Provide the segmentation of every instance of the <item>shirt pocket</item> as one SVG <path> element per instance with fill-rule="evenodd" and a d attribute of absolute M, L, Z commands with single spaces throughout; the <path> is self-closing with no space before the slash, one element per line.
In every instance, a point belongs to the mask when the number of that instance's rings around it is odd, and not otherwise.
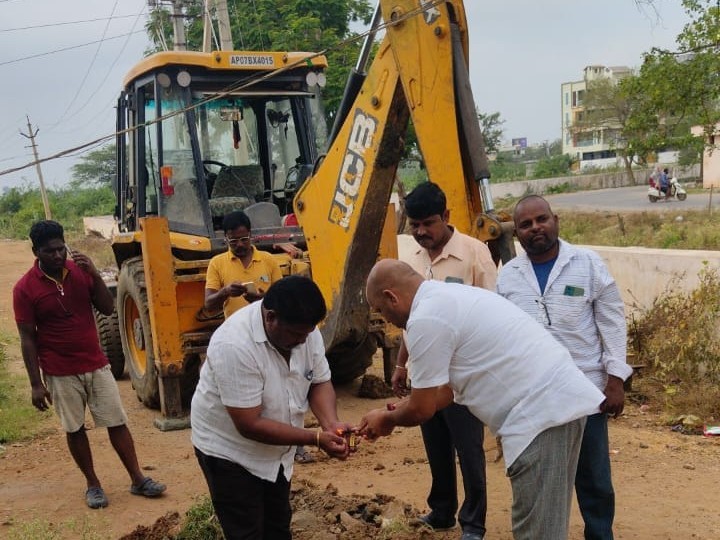
<path fill-rule="evenodd" d="M 553 297 L 549 299 L 551 324 L 556 322 L 552 319 L 557 318 L 557 322 L 569 327 L 577 326 L 582 318 L 584 313 L 588 306 L 588 299 L 584 296 L 574 296 L 563 295 Z"/>

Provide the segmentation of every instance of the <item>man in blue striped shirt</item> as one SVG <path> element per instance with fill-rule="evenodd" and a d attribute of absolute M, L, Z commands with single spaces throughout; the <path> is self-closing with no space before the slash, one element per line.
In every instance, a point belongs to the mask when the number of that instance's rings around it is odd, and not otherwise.
<path fill-rule="evenodd" d="M 517 237 L 525 252 L 506 264 L 498 275 L 497 292 L 529 313 L 569 350 L 577 366 L 606 396 L 598 414 L 588 416 L 581 447 L 575 484 L 579 507 L 585 523 L 585 540 L 611 540 L 615 505 L 615 497 L 611 479 L 607 417 L 621 415 L 624 405 L 623 381 L 632 374 L 632 368 L 626 363 L 626 327 L 623 302 L 616 284 L 603 261 L 595 252 L 573 246 L 559 239 L 559 221 L 546 200 L 534 194 L 519 200 L 513 214 Z"/>

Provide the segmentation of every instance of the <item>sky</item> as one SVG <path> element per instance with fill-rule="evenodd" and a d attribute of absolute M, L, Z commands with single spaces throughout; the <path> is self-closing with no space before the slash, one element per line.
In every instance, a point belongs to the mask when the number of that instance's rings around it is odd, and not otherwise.
<path fill-rule="evenodd" d="M 0 135 L 0 172 L 32 162 L 31 142 L 19 133 L 28 134 L 27 117 L 37 132 L 36 141 L 40 158 L 76 147 L 113 133 L 115 123 L 114 106 L 125 75 L 150 45 L 144 29 L 148 11 L 147 0 L 0 0 Z M 488 113 L 499 112 L 504 121 L 504 139 L 526 137 L 531 145 L 560 138 L 560 84 L 581 79 L 584 66 L 595 65 L 639 67 L 643 53 L 654 46 L 676 50 L 675 39 L 688 20 L 678 0 L 654 0 L 654 8 L 638 7 L 636 0 L 464 0 L 470 39 L 470 67 L 472 88 L 479 111 Z M 70 168 L 78 161 L 78 153 L 41 164 L 46 186 L 60 187 L 71 177 Z M 8 187 L 38 184 L 36 167 L 0 176 L 0 192 Z"/>

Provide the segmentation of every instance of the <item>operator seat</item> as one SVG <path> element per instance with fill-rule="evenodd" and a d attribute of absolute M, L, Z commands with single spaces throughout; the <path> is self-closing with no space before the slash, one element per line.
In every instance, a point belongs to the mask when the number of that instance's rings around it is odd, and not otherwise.
<path fill-rule="evenodd" d="M 258 201 L 262 201 L 265 193 L 265 189 L 262 169 L 260 165 L 224 166 L 217 174 L 209 202 L 212 217 L 221 217 L 233 211 L 242 210 Z"/>

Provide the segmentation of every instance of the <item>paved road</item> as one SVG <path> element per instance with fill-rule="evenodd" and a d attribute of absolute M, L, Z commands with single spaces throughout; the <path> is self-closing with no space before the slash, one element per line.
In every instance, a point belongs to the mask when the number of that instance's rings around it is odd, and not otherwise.
<path fill-rule="evenodd" d="M 641 211 L 663 211 L 700 210 L 708 208 L 709 192 L 697 193 L 690 193 L 685 201 L 679 201 L 675 199 L 665 202 L 649 203 L 646 186 L 633 186 L 631 187 L 615 188 L 550 195 L 545 196 L 554 209 L 570 209 L 590 211 L 594 210 Z M 720 209 L 720 193 L 713 193 L 712 205 L 714 209 Z"/>

